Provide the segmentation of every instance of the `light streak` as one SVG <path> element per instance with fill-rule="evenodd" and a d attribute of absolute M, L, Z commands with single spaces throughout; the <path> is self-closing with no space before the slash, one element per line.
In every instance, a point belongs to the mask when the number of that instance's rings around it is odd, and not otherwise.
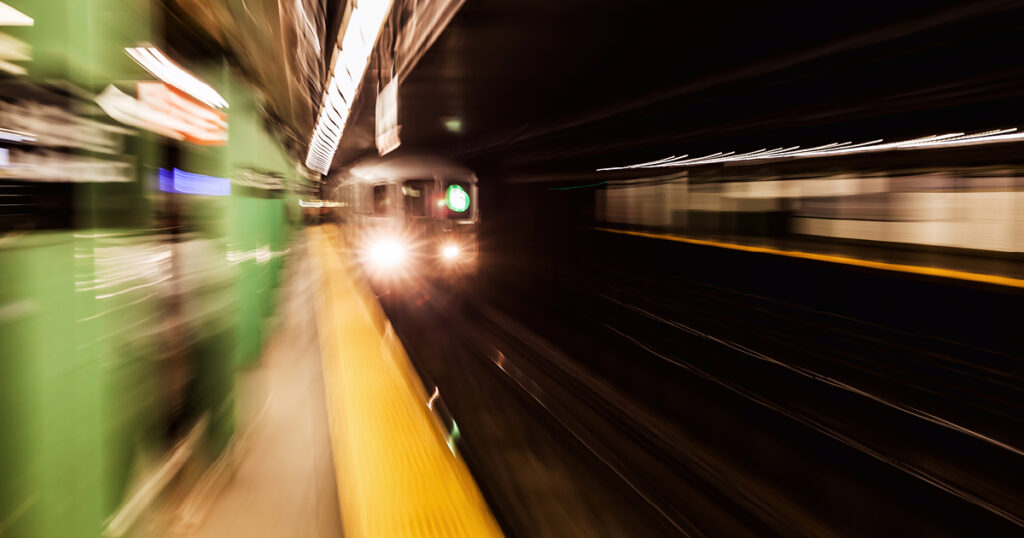
<path fill-rule="evenodd" d="M 956 132 L 914 138 L 900 141 L 885 142 L 882 138 L 854 144 L 850 142 L 835 142 L 810 148 L 803 148 L 799 146 L 781 147 L 769 150 L 764 148 L 754 151 L 738 154 L 734 151 L 718 152 L 701 157 L 686 159 L 682 157 L 671 157 L 629 165 L 600 168 L 596 170 L 602 171 L 680 167 L 729 162 L 771 160 L 787 158 L 802 158 L 852 154 L 896 150 L 906 150 L 977 145 L 1008 142 L 1024 140 L 1024 135 L 1016 128 L 990 130 L 971 134 Z"/>

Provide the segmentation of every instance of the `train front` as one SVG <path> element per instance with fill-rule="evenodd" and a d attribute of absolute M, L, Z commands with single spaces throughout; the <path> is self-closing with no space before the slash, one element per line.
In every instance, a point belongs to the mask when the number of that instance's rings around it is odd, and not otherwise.
<path fill-rule="evenodd" d="M 367 274 L 374 282 L 389 284 L 400 283 L 407 288 L 418 282 L 429 283 L 444 283 L 450 286 L 459 286 L 475 275 L 478 267 L 478 252 L 477 231 L 479 220 L 477 180 L 471 171 L 455 167 L 429 166 L 417 161 L 420 166 L 392 166 L 378 169 L 372 180 L 355 182 L 347 190 L 353 202 L 349 218 L 345 219 L 345 226 L 350 228 Z"/>

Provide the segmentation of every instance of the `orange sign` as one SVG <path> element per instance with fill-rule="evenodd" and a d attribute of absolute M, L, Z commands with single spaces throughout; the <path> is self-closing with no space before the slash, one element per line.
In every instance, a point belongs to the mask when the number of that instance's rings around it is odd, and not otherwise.
<path fill-rule="evenodd" d="M 137 90 L 141 119 L 145 127 L 157 132 L 173 131 L 186 141 L 202 145 L 224 145 L 227 141 L 227 118 L 226 114 L 200 102 L 180 91 L 162 82 L 137 82 Z"/>

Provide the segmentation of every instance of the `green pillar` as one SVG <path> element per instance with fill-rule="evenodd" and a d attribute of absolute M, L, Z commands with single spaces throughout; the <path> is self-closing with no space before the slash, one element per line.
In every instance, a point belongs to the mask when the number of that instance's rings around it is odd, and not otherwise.
<path fill-rule="evenodd" d="M 203 313 L 195 320 L 193 350 L 190 358 L 195 380 L 190 396 L 199 407 L 211 414 L 207 447 L 211 458 L 218 456 L 226 446 L 235 430 L 236 391 L 237 319 L 243 312 L 232 291 L 241 275 L 229 259 L 229 232 L 231 225 L 232 196 L 181 195 L 181 201 L 190 225 L 197 233 L 188 240 L 201 242 L 206 256 L 198 266 L 202 267 L 201 286 L 184 298 L 191 311 Z M 187 143 L 180 143 L 181 161 L 177 166 L 189 172 L 218 177 L 230 177 L 228 146 L 203 146 Z M 226 89 L 230 79 L 229 70 L 224 62 L 212 62 L 205 65 L 187 67 L 199 78 L 213 86 L 229 102 L 228 125 L 235 121 L 235 105 Z"/>
<path fill-rule="evenodd" d="M 153 421 L 152 359 L 155 349 L 153 301 L 143 301 L 152 288 L 132 289 L 153 279 L 144 271 L 125 279 L 111 271 L 125 268 L 125 259 L 142 263 L 150 239 L 146 236 L 151 212 L 142 182 L 78 185 L 75 190 L 76 230 L 28 234 L 4 245 L 0 252 L 0 269 L 8 283 L 0 305 L 32 305 L 29 309 L 0 322 L 5 374 L 0 377 L 5 400 L 1 428 L 12 433 L 0 447 L 4 470 L 13 478 L 4 481 L 0 498 L 0 534 L 7 536 L 99 536 L 105 521 L 124 498 L 135 448 Z M 150 38 L 150 0 L 7 0 L 9 4 L 34 19 L 34 26 L 4 30 L 31 45 L 33 60 L 25 63 L 30 79 L 40 82 L 63 81 L 87 92 L 95 93 L 112 81 L 143 78 L 144 73 L 122 50 Z M 137 176 L 142 177 L 152 152 L 152 139 L 144 135 L 128 139 L 124 155 L 134 156 Z M 86 117 L 94 107 L 84 99 L 71 105 L 73 113 Z"/>

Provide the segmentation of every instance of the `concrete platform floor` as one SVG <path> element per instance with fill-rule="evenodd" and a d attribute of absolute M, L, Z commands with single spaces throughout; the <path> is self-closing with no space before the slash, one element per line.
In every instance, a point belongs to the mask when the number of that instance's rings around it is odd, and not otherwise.
<path fill-rule="evenodd" d="M 278 312 L 281 317 L 259 363 L 240 375 L 238 443 L 233 465 L 228 465 L 219 478 L 193 488 L 186 499 L 178 503 L 159 534 L 166 537 L 213 538 L 307 537 L 312 538 L 342 536 L 338 497 L 325 409 L 324 390 L 314 307 L 315 280 L 303 240 L 297 237 L 287 269 Z"/>

